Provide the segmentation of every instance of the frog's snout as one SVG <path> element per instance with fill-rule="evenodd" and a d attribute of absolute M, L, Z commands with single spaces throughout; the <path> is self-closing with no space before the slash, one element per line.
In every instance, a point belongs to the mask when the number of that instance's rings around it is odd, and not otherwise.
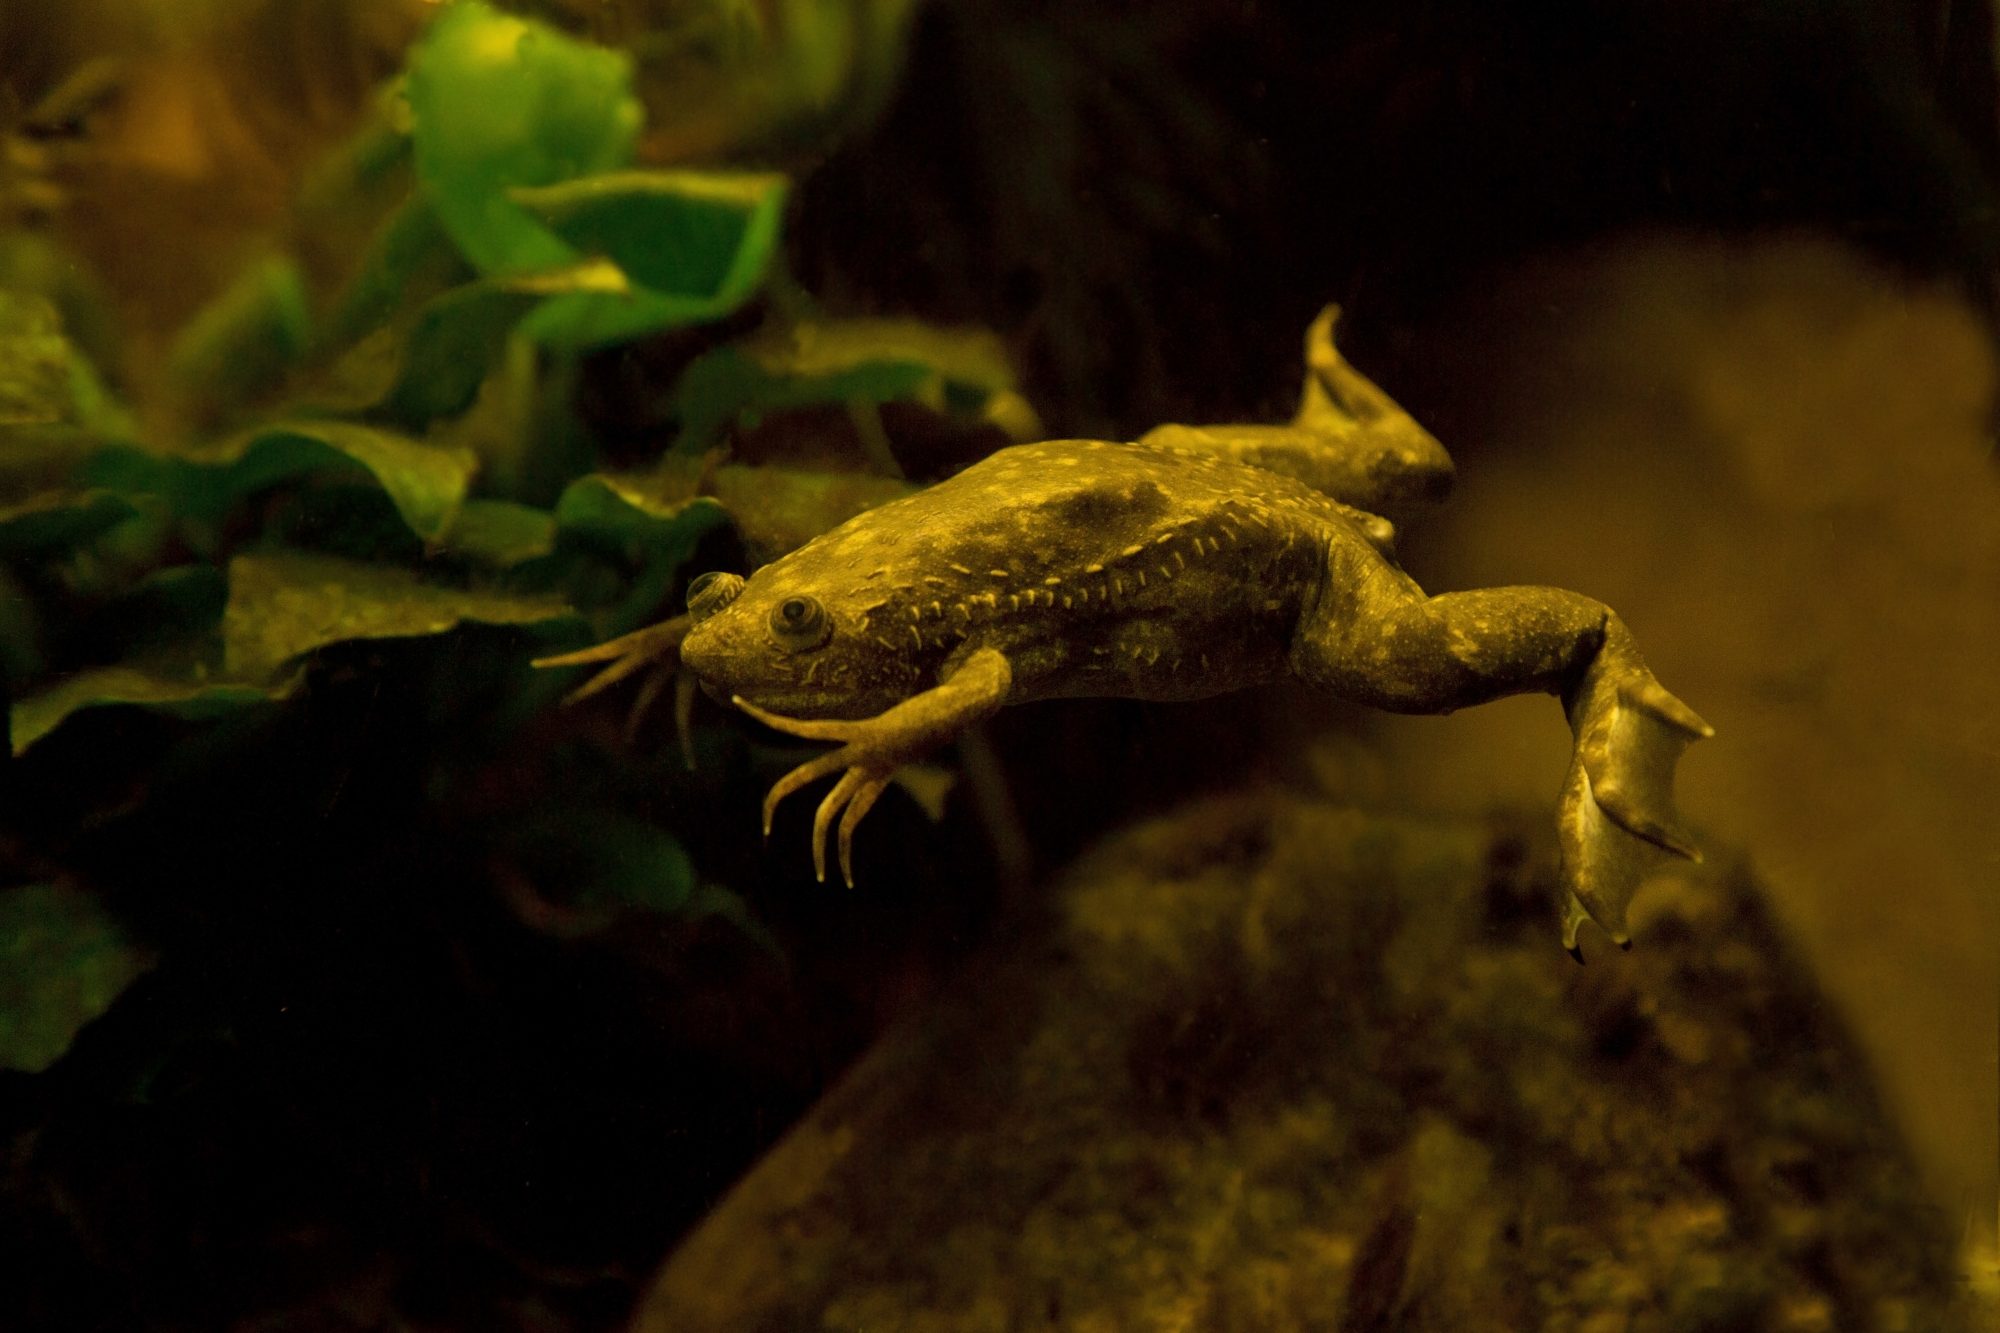
<path fill-rule="evenodd" d="M 705 688 L 710 688 L 722 660 L 719 637 L 711 628 L 705 629 L 698 620 L 681 645 L 681 661 L 684 667 L 695 675 Z"/>
<path fill-rule="evenodd" d="M 692 674 L 703 693 L 719 704 L 729 708 L 736 684 L 728 679 L 729 654 L 724 636 L 712 625 L 696 624 L 681 645 L 681 660 L 684 667 Z"/>

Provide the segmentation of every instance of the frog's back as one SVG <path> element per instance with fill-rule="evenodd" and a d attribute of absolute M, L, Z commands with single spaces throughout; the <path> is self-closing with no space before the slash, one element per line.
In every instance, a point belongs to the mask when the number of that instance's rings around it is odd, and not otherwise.
<path fill-rule="evenodd" d="M 1206 550 L 1212 538 L 1231 546 L 1230 529 L 1250 528 L 1262 533 L 1317 532 L 1343 515 L 1342 506 L 1294 479 L 1230 459 L 1151 445 L 1080 440 L 1054 440 L 1007 448 L 909 500 L 909 519 L 921 517 L 934 538 L 950 533 L 974 555 L 983 550 L 1021 551 L 1046 548 L 1048 565 L 1082 568 L 1134 556 L 1126 550 L 1135 543 L 1154 543 L 1191 553 L 1196 538 Z"/>
<path fill-rule="evenodd" d="M 1113 694 L 1155 698 L 1198 697 L 1281 675 L 1300 605 L 1316 590 L 1328 528 L 1344 523 L 1338 505 L 1295 481 L 1242 464 L 1145 445 L 1065 440 L 1012 447 L 925 491 L 868 513 L 800 553 L 856 590 L 868 631 L 942 651 L 970 639 L 1004 648 L 1014 663 L 1018 697 Z"/>

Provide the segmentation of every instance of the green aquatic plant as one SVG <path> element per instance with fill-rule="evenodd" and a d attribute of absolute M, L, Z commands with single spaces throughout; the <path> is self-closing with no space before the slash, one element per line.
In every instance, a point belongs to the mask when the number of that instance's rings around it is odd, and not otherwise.
<path fill-rule="evenodd" d="M 203 764 L 362 680 L 425 699 L 422 799 L 460 810 L 490 761 L 567 687 L 558 674 L 528 672 L 526 658 L 635 629 L 678 593 L 696 545 L 729 528 L 753 549 L 839 522 L 872 482 L 846 473 L 723 464 L 709 452 L 788 414 L 836 437 L 836 450 L 893 467 L 879 408 L 900 403 L 964 430 L 1028 429 L 1005 358 L 990 340 L 898 322 L 829 320 L 783 276 L 781 241 L 790 177 L 770 170 L 643 163 L 635 155 L 646 128 L 631 56 L 473 0 L 443 9 L 352 136 L 302 179 L 290 218 L 169 338 L 155 367 L 93 364 L 52 301 L 30 289 L 0 292 L 0 646 L 14 777 L 124 771 L 141 791 L 202 782 Z M 538 815 L 499 838 L 495 876 L 592 910 L 562 926 L 612 921 L 607 904 L 643 912 L 734 911 L 704 878 L 671 819 L 555 773 Z M 688 346 L 651 387 L 643 440 L 581 406 L 596 363 L 676 336 Z M 22 826 L 14 882 L 67 875 L 61 837 Z M 90 992 L 93 1012 L 138 969 L 109 968 Z"/>

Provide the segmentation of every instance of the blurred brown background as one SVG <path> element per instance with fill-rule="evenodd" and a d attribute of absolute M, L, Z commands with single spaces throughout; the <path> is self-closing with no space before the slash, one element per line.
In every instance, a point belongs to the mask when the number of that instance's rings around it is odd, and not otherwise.
<path fill-rule="evenodd" d="M 1432 590 L 1518 582 L 1573 586 L 1620 609 L 1664 680 L 1719 728 L 1683 765 L 1683 803 L 1721 857 L 1747 856 L 1866 1048 L 1981 1281 L 1999 1286 L 2000 1087 L 2000 474 L 1996 474 L 1994 296 L 2000 272 L 2000 119 L 1993 10 L 1985 4 L 1637 5 L 1201 3 L 1091 7 L 964 0 L 930 7 L 916 31 L 905 89 L 882 125 L 806 183 L 799 257 L 816 285 L 839 299 L 976 319 L 1013 332 L 1050 433 L 1135 433 L 1160 420 L 1275 419 L 1295 392 L 1297 332 L 1324 299 L 1345 304 L 1344 349 L 1443 438 L 1461 465 L 1453 503 L 1402 540 L 1410 569 Z M 1338 714 L 1380 745 L 1361 789 L 1422 807 L 1545 806 L 1567 755 L 1548 703 L 1529 698 L 1436 720 Z M 1321 702 L 1277 699 L 1286 733 Z"/>
<path fill-rule="evenodd" d="M 1629 237 L 1519 266 L 1440 340 L 1440 373 L 1488 391 L 1466 414 L 1482 440 L 1445 515 L 1405 539 L 1410 562 L 1432 589 L 1515 582 L 1576 586 L 1616 606 L 1638 633 L 1657 672 L 1719 729 L 1683 761 L 1682 802 L 1718 857 L 1746 856 L 1867 1051 L 1940 1199 L 1964 1224 L 1972 1263 L 1991 1265 L 1995 1218 L 2000 956 L 1994 923 L 2000 867 L 2000 504 L 1989 431 L 1996 381 L 1996 348 L 1984 323 L 1949 289 L 1904 278 L 1844 246 L 1804 234 L 1738 242 L 1670 234 Z M 1418 804 L 1471 810 L 1500 799 L 1534 804 L 1555 788 L 1567 756 L 1545 701 L 1527 698 L 1438 720 L 1383 718 L 1365 723 L 1386 752 L 1386 791 Z"/>

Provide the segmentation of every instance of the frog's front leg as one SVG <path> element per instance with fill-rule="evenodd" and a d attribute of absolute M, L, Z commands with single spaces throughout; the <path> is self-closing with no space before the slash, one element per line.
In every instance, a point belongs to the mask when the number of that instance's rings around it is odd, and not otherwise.
<path fill-rule="evenodd" d="M 1522 586 L 1429 596 L 1358 540 L 1335 540 L 1325 590 L 1296 633 L 1291 657 L 1299 675 L 1357 701 L 1398 712 L 1444 712 L 1516 693 L 1545 692 L 1562 698 L 1576 744 L 1559 805 L 1565 947 L 1578 958 L 1577 930 L 1587 915 L 1621 945 L 1628 943 L 1627 906 L 1661 851 L 1698 860 L 1693 843 L 1674 826 L 1672 783 L 1675 764 L 1687 745 L 1713 730 L 1652 676 L 1623 622 L 1599 602 L 1559 589 Z"/>
<path fill-rule="evenodd" d="M 692 614 L 684 613 L 612 640 L 570 653 L 534 659 L 531 664 L 534 668 L 555 668 L 606 662 L 610 664 L 568 695 L 563 702 L 573 704 L 592 696 L 634 674 L 653 666 L 671 664 L 694 621 Z"/>
<path fill-rule="evenodd" d="M 798 766 L 772 786 L 763 805 L 763 831 L 768 837 L 776 808 L 786 796 L 824 775 L 846 770 L 817 809 L 813 832 L 813 853 L 816 878 L 825 881 L 825 841 L 835 815 L 842 815 L 838 831 L 838 857 L 844 880 L 853 886 L 851 848 L 854 831 L 899 767 L 916 759 L 996 711 L 1005 701 L 1013 676 L 1004 653 L 988 647 L 971 654 L 937 685 L 871 718 L 853 721 L 797 719 L 774 714 L 735 696 L 733 704 L 769 727 L 801 738 L 838 742 L 840 747 Z"/>

